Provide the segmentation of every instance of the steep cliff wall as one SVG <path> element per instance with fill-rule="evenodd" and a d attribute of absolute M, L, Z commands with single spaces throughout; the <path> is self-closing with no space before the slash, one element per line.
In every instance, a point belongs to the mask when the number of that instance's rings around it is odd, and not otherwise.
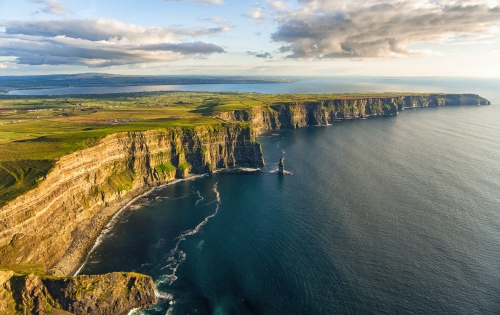
<path fill-rule="evenodd" d="M 11 271 L 0 271 L 0 313 L 5 315 L 26 314 L 44 315 L 49 314 L 72 314 L 115 315 L 127 314 L 131 309 L 141 307 L 155 303 L 154 284 L 151 277 L 132 273 L 112 273 L 104 275 L 58 278 L 33 275 L 17 275 Z"/>
<path fill-rule="evenodd" d="M 336 120 L 362 118 L 372 116 L 380 116 L 395 115 L 406 108 L 419 107 L 472 105 L 490 105 L 489 101 L 475 94 L 428 94 L 430 95 L 387 97 L 361 98 L 357 99 L 336 99 L 313 102 L 299 102 L 254 108 L 223 113 L 216 116 L 223 121 L 231 121 L 250 122 L 257 134 L 265 130 L 297 128 L 310 125 L 325 125 Z"/>
<path fill-rule="evenodd" d="M 143 132 L 120 133 L 108 136 L 97 143 L 94 147 L 76 152 L 60 159 L 44 181 L 36 188 L 6 204 L 0 211 L 0 266 L 10 266 L 20 264 L 37 264 L 45 266 L 50 273 L 57 275 L 67 275 L 73 273 L 104 226 L 113 214 L 134 197 L 155 186 L 194 174 L 201 174 L 214 169 L 246 164 L 261 165 L 263 161 L 260 145 L 255 142 L 250 126 L 241 123 L 191 128 L 173 128 Z"/>
<path fill-rule="evenodd" d="M 226 122 L 245 122 L 249 124 L 227 124 L 190 128 L 173 128 L 143 132 L 120 133 L 108 136 L 97 143 L 94 147 L 71 154 L 60 159 L 44 181 L 36 188 L 6 204 L 0 211 L 0 266 L 9 266 L 19 264 L 37 264 L 45 266 L 51 274 L 64 275 L 73 273 L 105 224 L 122 206 L 151 187 L 194 174 L 209 172 L 214 169 L 244 164 L 263 164 L 263 160 L 260 145 L 255 142 L 255 136 L 265 130 L 284 128 L 297 128 L 309 125 L 324 125 L 339 119 L 349 119 L 376 116 L 394 115 L 404 108 L 451 105 L 488 105 L 488 101 L 474 94 L 428 94 L 430 95 L 359 98 L 344 98 L 311 102 L 298 102 L 252 108 L 218 114 L 217 118 Z"/>

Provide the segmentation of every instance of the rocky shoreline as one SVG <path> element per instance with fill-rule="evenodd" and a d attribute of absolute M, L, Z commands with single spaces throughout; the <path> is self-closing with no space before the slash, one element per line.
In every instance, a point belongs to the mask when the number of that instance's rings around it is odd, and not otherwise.
<path fill-rule="evenodd" d="M 469 94 L 457 95 L 432 94 L 428 96 L 404 96 L 392 98 L 371 98 L 303 103 L 294 103 L 221 113 L 216 117 L 223 122 L 220 126 L 206 126 L 122 133 L 110 135 L 98 142 L 96 146 L 73 153 L 60 159 L 39 186 L 9 202 L 0 209 L 0 266 L 43 265 L 46 273 L 56 276 L 72 275 L 81 266 L 102 230 L 117 212 L 134 199 L 155 187 L 197 174 L 211 173 L 215 170 L 241 165 L 263 165 L 264 161 L 260 145 L 255 140 L 257 135 L 267 130 L 289 128 L 293 129 L 311 125 L 326 125 L 337 119 L 357 119 L 372 116 L 396 115 L 398 111 L 410 107 L 473 105 L 489 105 L 488 101 L 476 95 Z M 31 303 L 21 307 L 17 298 L 16 311 L 29 311 Z M 25 288 L 23 292 L 10 291 L 15 297 L 29 292 Z M 152 289 L 152 281 L 144 287 L 149 293 Z M 0 311 L 4 299 L 4 293 L 0 298 Z M 4 289 L 9 286 L 5 283 L 1 285 Z"/>
<path fill-rule="evenodd" d="M 154 304 L 156 300 L 153 281 L 151 277 L 134 273 L 111 273 L 104 275 L 69 277 L 54 277 L 32 274 L 17 274 L 12 271 L 0 271 L 0 309 L 4 315 L 12 315 L 21 313 L 28 314 L 73 314 L 80 315 L 89 314 L 98 315 L 110 314 L 125 315 L 132 309 Z"/>

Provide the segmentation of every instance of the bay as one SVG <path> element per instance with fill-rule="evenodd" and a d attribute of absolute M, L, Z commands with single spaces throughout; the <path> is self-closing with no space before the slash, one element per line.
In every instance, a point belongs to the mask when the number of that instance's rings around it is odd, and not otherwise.
<path fill-rule="evenodd" d="M 138 200 L 119 215 L 91 254 L 81 273 L 88 274 L 116 271 L 137 271 L 154 276 L 159 303 L 134 314 L 491 314 L 500 313 L 500 141 L 500 97 L 496 80 L 455 80 L 440 83 L 432 78 L 393 82 L 378 80 L 372 91 L 449 92 L 473 92 L 490 99 L 492 106 L 444 107 L 406 110 L 397 116 L 337 122 L 329 126 L 267 132 L 259 137 L 267 164 L 261 174 L 237 175 L 219 174 L 182 181 L 156 190 Z M 346 92 L 370 91 L 371 80 L 359 82 L 353 79 L 347 87 L 330 86 L 330 90 L 342 89 Z M 292 176 L 278 176 L 275 172 L 280 157 L 285 157 L 285 168 L 292 172 Z M 316 92 L 305 85 L 304 91 Z"/>

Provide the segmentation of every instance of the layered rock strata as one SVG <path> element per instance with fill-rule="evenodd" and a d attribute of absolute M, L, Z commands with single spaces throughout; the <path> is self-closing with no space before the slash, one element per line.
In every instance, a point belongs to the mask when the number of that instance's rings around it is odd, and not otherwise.
<path fill-rule="evenodd" d="M 424 96 L 408 96 L 326 100 L 315 102 L 301 102 L 259 107 L 218 114 L 216 118 L 226 123 L 220 125 L 189 128 L 178 128 L 113 134 L 97 141 L 95 146 L 62 157 L 42 182 L 34 189 L 8 203 L 0 209 L 0 266 L 41 265 L 52 275 L 70 275 L 77 269 L 102 229 L 114 214 L 129 201 L 156 186 L 195 174 L 212 173 L 214 169 L 246 164 L 260 165 L 264 163 L 260 145 L 255 142 L 255 136 L 266 130 L 301 127 L 311 125 L 326 125 L 336 120 L 393 115 L 406 108 L 451 105 L 489 105 L 488 100 L 472 94 L 432 94 Z M 0 311 L 4 314 L 28 313 L 41 314 L 47 313 L 62 314 L 66 311 L 76 314 L 124 314 L 131 308 L 152 303 L 152 281 L 141 279 L 149 284 L 136 286 L 136 280 L 123 280 L 118 274 L 61 279 L 35 276 L 16 276 L 10 271 L 0 272 Z M 114 291 L 107 295 L 106 286 L 123 287 L 125 281 L 128 290 Z M 100 296 L 110 296 L 105 300 L 101 300 L 87 290 L 90 282 L 92 291 Z"/>
<path fill-rule="evenodd" d="M 256 143 L 250 127 L 243 124 L 227 124 L 213 126 L 189 128 L 172 128 L 142 132 L 119 133 L 108 136 L 101 140 L 93 147 L 76 152 L 61 158 L 39 186 L 5 205 L 0 212 L 0 266 L 9 266 L 23 264 L 36 264 L 45 266 L 50 274 L 57 275 L 69 275 L 74 273 L 104 226 L 117 211 L 133 198 L 156 186 L 195 174 L 202 174 L 216 169 L 246 164 L 263 165 L 263 159 L 260 145 Z"/>
<path fill-rule="evenodd" d="M 428 94 L 430 95 L 387 97 L 381 97 L 350 99 L 337 99 L 312 102 L 297 102 L 278 105 L 256 107 L 248 109 L 227 112 L 218 114 L 219 119 L 227 122 L 232 121 L 249 122 L 254 128 L 254 132 L 258 134 L 265 130 L 282 129 L 293 129 L 306 126 L 325 125 L 337 120 L 363 118 L 373 116 L 382 116 L 395 115 L 406 108 L 445 106 L 476 105 L 490 105 L 489 101 L 475 94 Z"/>

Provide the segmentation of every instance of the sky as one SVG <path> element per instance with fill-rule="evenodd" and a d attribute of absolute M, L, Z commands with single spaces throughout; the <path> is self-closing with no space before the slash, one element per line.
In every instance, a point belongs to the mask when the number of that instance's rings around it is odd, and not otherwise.
<path fill-rule="evenodd" d="M 284 1 L 264 0 L 88 0 L 0 0 L 0 75 L 21 75 L 96 72 L 137 75 L 236 75 L 277 76 L 436 76 L 470 77 L 500 77 L 500 2 L 496 0 L 297 0 Z"/>

